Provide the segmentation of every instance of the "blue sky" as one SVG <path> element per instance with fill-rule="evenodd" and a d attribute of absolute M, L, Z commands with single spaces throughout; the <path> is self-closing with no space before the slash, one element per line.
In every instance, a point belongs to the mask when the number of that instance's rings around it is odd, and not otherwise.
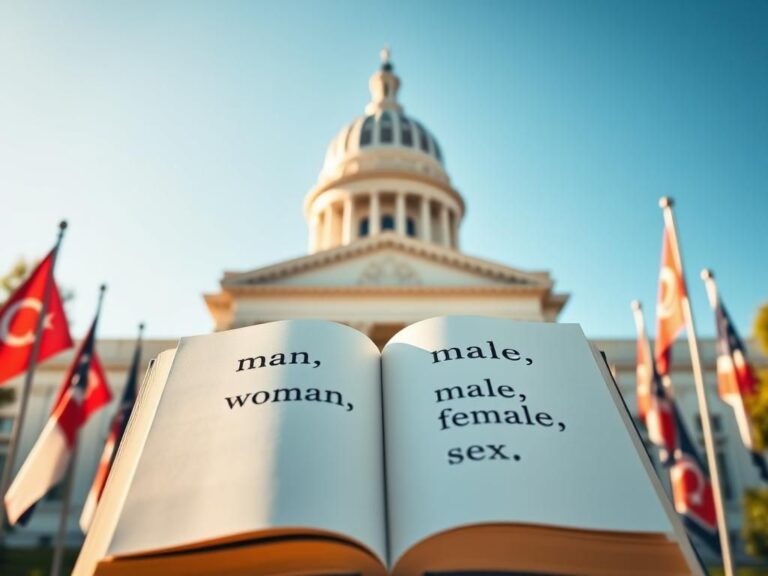
<path fill-rule="evenodd" d="M 757 2 L 529 2 L 182 2 L 0 3 L 0 199 L 4 205 L 0 268 L 8 269 L 18 257 L 40 258 L 54 240 L 59 218 L 71 222 L 56 273 L 60 283 L 77 293 L 70 309 L 75 335 L 85 332 L 101 281 L 109 283 L 100 334 L 128 337 L 144 319 L 149 337 L 175 337 L 212 329 L 201 293 L 215 291 L 223 271 L 249 269 L 304 254 L 308 245 L 301 201 L 318 174 L 327 143 L 368 102 L 367 79 L 378 65 L 378 51 L 387 42 L 403 84 L 400 102 L 438 137 L 454 184 L 464 195 L 469 208 L 460 233 L 464 251 L 526 270 L 548 270 L 571 299 L 560 320 L 581 322 L 590 337 L 633 335 L 630 299 L 641 298 L 650 317 L 656 292 L 662 223 L 658 197 L 673 195 L 692 302 L 700 334 L 713 334 L 713 321 L 698 273 L 704 265 L 715 269 L 722 293 L 742 333 L 749 333 L 756 308 L 768 299 L 768 72 L 768 4 Z"/>

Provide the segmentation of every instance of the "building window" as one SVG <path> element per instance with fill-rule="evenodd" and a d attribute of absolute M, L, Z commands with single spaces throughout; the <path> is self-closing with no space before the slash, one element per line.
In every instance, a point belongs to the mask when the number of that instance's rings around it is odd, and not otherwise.
<path fill-rule="evenodd" d="M 14 420 L 13 416 L 0 416 L 0 435 L 9 435 L 12 433 Z"/>
<path fill-rule="evenodd" d="M 401 143 L 405 146 L 412 147 L 413 143 L 412 125 L 408 119 L 403 116 L 400 116 L 401 130 Z"/>
<path fill-rule="evenodd" d="M 381 230 L 395 230 L 395 218 L 391 215 L 383 215 L 381 221 Z"/>
<path fill-rule="evenodd" d="M 718 446 L 716 449 L 716 457 L 719 473 L 720 471 L 720 477 L 724 499 L 730 501 L 733 497 L 733 491 L 731 478 L 729 473 L 725 451 L 723 446 Z"/>
<path fill-rule="evenodd" d="M 393 127 L 391 115 L 386 111 L 382 113 L 380 123 L 380 143 L 392 143 L 393 139 Z"/>
<path fill-rule="evenodd" d="M 727 439 L 724 431 L 722 419 L 720 414 L 711 414 L 710 419 L 713 436 L 713 440 L 715 447 L 715 455 L 722 487 L 724 500 L 732 500 L 734 494 L 733 485 L 726 455 L 727 443 Z M 707 464 L 705 443 L 702 435 L 703 429 L 700 415 L 697 415 L 695 419 L 698 436 L 698 440 L 699 450 L 705 464 Z"/>
<path fill-rule="evenodd" d="M 407 235 L 411 237 L 415 237 L 416 235 L 416 228 L 415 223 L 413 219 L 409 217 L 406 221 L 406 231 Z"/>
<path fill-rule="evenodd" d="M 722 422 L 720 414 L 710 414 L 711 427 L 714 434 L 722 433 Z M 696 426 L 698 431 L 701 432 L 703 431 L 701 417 L 697 415 L 696 420 Z"/>
<path fill-rule="evenodd" d="M 442 161 L 442 154 L 439 146 L 436 140 L 434 138 L 433 140 L 433 144 L 436 157 L 441 163 Z"/>
<path fill-rule="evenodd" d="M 360 220 L 358 233 L 359 237 L 366 237 L 369 233 L 369 221 L 368 216 Z"/>
<path fill-rule="evenodd" d="M 361 130 L 360 139 L 360 147 L 368 146 L 372 141 L 374 118 L 373 116 L 368 116 L 363 123 Z"/>

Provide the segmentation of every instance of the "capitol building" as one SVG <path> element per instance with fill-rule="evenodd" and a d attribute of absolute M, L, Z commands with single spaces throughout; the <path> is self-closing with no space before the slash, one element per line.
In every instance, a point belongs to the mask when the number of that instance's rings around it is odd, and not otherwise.
<path fill-rule="evenodd" d="M 540 270 L 523 270 L 462 252 L 460 238 L 461 226 L 472 191 L 461 192 L 450 178 L 438 138 L 421 122 L 408 113 L 398 97 L 401 82 L 385 50 L 380 68 L 368 79 L 371 98 L 360 115 L 346 125 L 330 140 L 316 184 L 309 190 L 300 209 L 307 225 L 307 254 L 253 270 L 223 272 L 218 291 L 202 296 L 212 318 L 212 329 L 217 331 L 284 319 L 308 318 L 338 321 L 365 332 L 380 348 L 401 328 L 425 318 L 451 314 L 488 315 L 528 321 L 555 322 L 568 300 L 568 294 L 557 289 L 544 261 Z M 759 478 L 740 440 L 732 410 L 715 396 L 715 345 L 712 339 L 699 341 L 705 377 L 710 392 L 714 430 L 729 526 L 738 563 L 757 563 L 745 555 L 739 534 L 742 523 L 742 494 L 747 488 L 760 486 Z M 69 521 L 68 544 L 75 548 L 84 540 L 77 523 L 116 407 L 116 401 L 93 417 L 80 437 L 74 493 Z M 36 374 L 16 469 L 20 466 L 41 430 L 74 351 L 69 351 L 42 364 Z M 10 546 L 51 546 L 58 526 L 62 491 L 56 488 L 40 503 L 27 526 L 14 529 L 6 538 Z M 631 413 L 635 410 L 635 339 L 594 340 L 594 344 L 605 353 Z M 676 397 L 692 435 L 703 444 L 697 421 L 697 405 L 687 346 L 682 339 L 675 347 L 671 375 Z M 96 344 L 116 400 L 120 396 L 133 350 L 134 340 L 104 339 Z M 0 405 L 0 465 L 7 445 L 17 405 Z M 143 347 L 143 368 L 155 355 L 176 345 L 175 340 L 148 340 Z M 751 346 L 751 360 L 766 367 L 768 361 Z M 712 557 L 704 547 L 697 546 L 704 559 Z M 656 466 L 667 487 L 666 471 Z M 429 86 L 414 86 L 418 90 L 429 90 Z M 627 322 L 632 317 L 628 301 Z M 21 386 L 20 377 L 12 385 Z"/>

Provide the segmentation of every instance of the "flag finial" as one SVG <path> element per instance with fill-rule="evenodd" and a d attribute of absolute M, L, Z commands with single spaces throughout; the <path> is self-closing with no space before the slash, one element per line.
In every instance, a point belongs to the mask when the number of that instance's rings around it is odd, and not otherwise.
<path fill-rule="evenodd" d="M 107 287 L 103 282 L 100 286 L 99 291 L 99 296 L 97 306 L 97 317 L 100 312 L 103 301 L 104 295 L 106 291 Z"/>
<path fill-rule="evenodd" d="M 662 196 L 659 201 L 659 206 L 662 208 L 673 207 L 674 203 L 674 199 L 668 196 Z"/>
<path fill-rule="evenodd" d="M 637 311 L 642 310 L 642 305 L 640 301 L 636 299 L 631 301 L 630 305 L 633 310 Z"/>
<path fill-rule="evenodd" d="M 68 225 L 66 220 L 61 220 L 59 224 L 59 229 L 57 241 L 54 249 L 57 250 L 62 240 Z"/>
<path fill-rule="evenodd" d="M 703 268 L 700 274 L 700 275 L 703 281 L 704 280 L 714 279 L 715 276 L 713 271 L 712 270 L 708 268 Z"/>

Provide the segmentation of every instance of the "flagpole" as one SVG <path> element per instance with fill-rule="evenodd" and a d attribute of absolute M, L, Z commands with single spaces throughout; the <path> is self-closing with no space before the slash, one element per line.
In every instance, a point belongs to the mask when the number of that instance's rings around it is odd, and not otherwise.
<path fill-rule="evenodd" d="M 79 443 L 76 441 L 72 449 L 71 457 L 66 471 L 64 497 L 61 510 L 50 575 L 53 576 L 59 576 L 61 572 L 66 531 L 71 495 L 73 491 L 75 472 Z"/>
<path fill-rule="evenodd" d="M 59 225 L 59 233 L 52 253 L 51 270 L 44 287 L 43 297 L 35 331 L 35 337 L 32 347 L 29 365 L 21 391 L 18 415 L 14 420 L 5 463 L 0 480 L 0 494 L 4 496 L 9 486 L 16 457 L 26 414 L 34 376 L 42 342 L 42 338 L 49 301 L 54 282 L 53 274 L 60 246 L 67 227 L 67 220 L 62 220 Z M 6 514 L 5 505 L 0 501 L 0 545 L 4 543 L 6 523 Z"/>
<path fill-rule="evenodd" d="M 698 348 L 692 311 L 686 290 L 682 300 L 682 310 L 688 336 L 688 340 L 692 366 L 708 466 L 712 481 L 719 537 L 722 555 L 725 576 L 733 576 L 733 565 L 726 517 L 723 503 L 722 492 L 713 439 L 708 401 Z M 673 204 L 673 199 L 669 197 L 662 197 L 659 202 L 667 228 L 672 236 L 675 257 L 680 270 L 684 274 L 682 259 L 672 210 Z"/>
<path fill-rule="evenodd" d="M 72 449 L 72 454 L 68 465 L 65 483 L 65 490 L 61 507 L 59 523 L 50 575 L 53 576 L 59 576 L 61 571 L 66 533 L 67 523 L 72 494 L 74 489 L 74 480 L 79 442 L 79 430 L 75 437 L 74 445 Z M 100 315 L 104 294 L 106 290 L 106 284 L 101 284 L 95 319 L 97 322 Z M 87 388 L 84 392 L 82 402 L 85 398 Z M 95 346 L 93 352 L 95 355 Z M 95 332 L 93 336 L 95 339 Z"/>

